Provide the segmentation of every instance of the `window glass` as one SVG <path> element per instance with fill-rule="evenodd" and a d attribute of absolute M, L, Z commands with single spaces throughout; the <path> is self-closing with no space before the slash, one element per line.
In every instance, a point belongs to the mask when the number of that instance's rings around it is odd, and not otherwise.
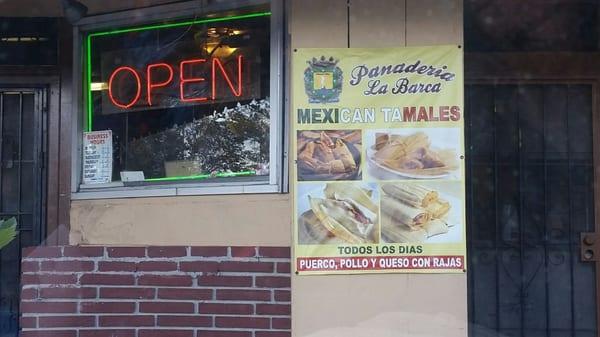
<path fill-rule="evenodd" d="M 170 23 L 92 33 L 87 37 L 88 87 L 88 97 L 85 130 L 90 131 L 112 130 L 112 181 L 120 181 L 122 171 L 137 171 L 137 181 L 142 171 L 145 182 L 193 180 L 267 180 L 269 172 L 270 88 L 270 16 L 268 12 L 253 11 L 242 15 L 225 17 L 195 18 Z"/>

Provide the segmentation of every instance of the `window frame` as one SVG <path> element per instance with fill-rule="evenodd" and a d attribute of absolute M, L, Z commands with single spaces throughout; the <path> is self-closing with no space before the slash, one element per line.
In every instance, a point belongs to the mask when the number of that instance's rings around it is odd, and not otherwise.
<path fill-rule="evenodd" d="M 72 131 L 71 196 L 73 200 L 189 195 L 240 194 L 257 193 L 287 193 L 288 160 L 285 146 L 288 142 L 285 122 L 284 87 L 284 58 L 286 49 L 284 43 L 284 2 L 264 0 L 231 0 L 226 2 L 205 0 L 169 4 L 105 14 L 83 18 L 73 26 L 73 95 Z M 85 54 L 85 42 L 87 34 L 94 31 L 143 25 L 164 20 L 184 20 L 194 16 L 201 16 L 214 13 L 228 15 L 232 10 L 260 5 L 270 5 L 270 103 L 271 107 L 269 145 L 270 172 L 267 181 L 232 182 L 228 181 L 192 182 L 173 182 L 133 187 L 114 182 L 109 184 L 89 185 L 82 185 L 82 153 L 84 125 L 86 114 L 85 76 L 81 76 L 86 65 Z"/>

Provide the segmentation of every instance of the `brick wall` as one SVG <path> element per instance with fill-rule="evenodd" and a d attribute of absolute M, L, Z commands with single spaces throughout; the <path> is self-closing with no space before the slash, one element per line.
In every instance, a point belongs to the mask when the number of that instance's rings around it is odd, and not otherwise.
<path fill-rule="evenodd" d="M 24 249 L 22 265 L 22 291 L 21 314 L 22 336 L 71 337 L 290 337 L 290 251 L 288 247 L 65 247 L 39 247 Z"/>

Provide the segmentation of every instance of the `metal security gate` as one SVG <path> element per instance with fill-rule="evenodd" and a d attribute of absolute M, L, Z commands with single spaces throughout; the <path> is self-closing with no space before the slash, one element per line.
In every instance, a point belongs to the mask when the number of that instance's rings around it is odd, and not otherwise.
<path fill-rule="evenodd" d="M 44 136 L 43 123 L 45 99 L 45 91 L 41 89 L 0 89 L 0 147 L 1 151 L 0 180 L 0 218 L 17 217 L 19 234 L 16 239 L 0 251 L 0 337 L 17 336 L 19 327 L 20 263 L 22 247 L 37 245 L 40 241 L 42 224 L 44 216 L 43 211 L 43 156 Z"/>
<path fill-rule="evenodd" d="M 524 85 L 466 85 L 467 165 L 467 186 L 469 270 L 469 336 L 525 336 L 588 337 L 597 336 L 597 302 L 595 264 L 580 260 L 580 232 L 595 232 L 593 129 L 593 86 L 584 84 L 573 85 L 551 84 L 528 84 Z"/>

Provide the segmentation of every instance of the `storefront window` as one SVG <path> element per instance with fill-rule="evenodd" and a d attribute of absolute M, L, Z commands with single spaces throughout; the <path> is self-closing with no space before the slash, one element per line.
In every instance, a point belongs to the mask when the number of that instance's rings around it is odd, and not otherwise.
<path fill-rule="evenodd" d="M 84 131 L 97 133 L 86 134 L 90 142 L 83 141 L 83 184 L 92 184 L 122 181 L 126 184 L 153 184 L 174 181 L 267 181 L 271 170 L 270 157 L 271 103 L 270 98 L 271 77 L 270 16 L 269 10 L 254 10 L 236 15 L 218 15 L 114 30 L 92 32 L 87 35 L 85 52 L 87 79 Z M 94 138 L 112 138 L 102 154 Z M 92 152 L 91 161 L 85 157 Z"/>

